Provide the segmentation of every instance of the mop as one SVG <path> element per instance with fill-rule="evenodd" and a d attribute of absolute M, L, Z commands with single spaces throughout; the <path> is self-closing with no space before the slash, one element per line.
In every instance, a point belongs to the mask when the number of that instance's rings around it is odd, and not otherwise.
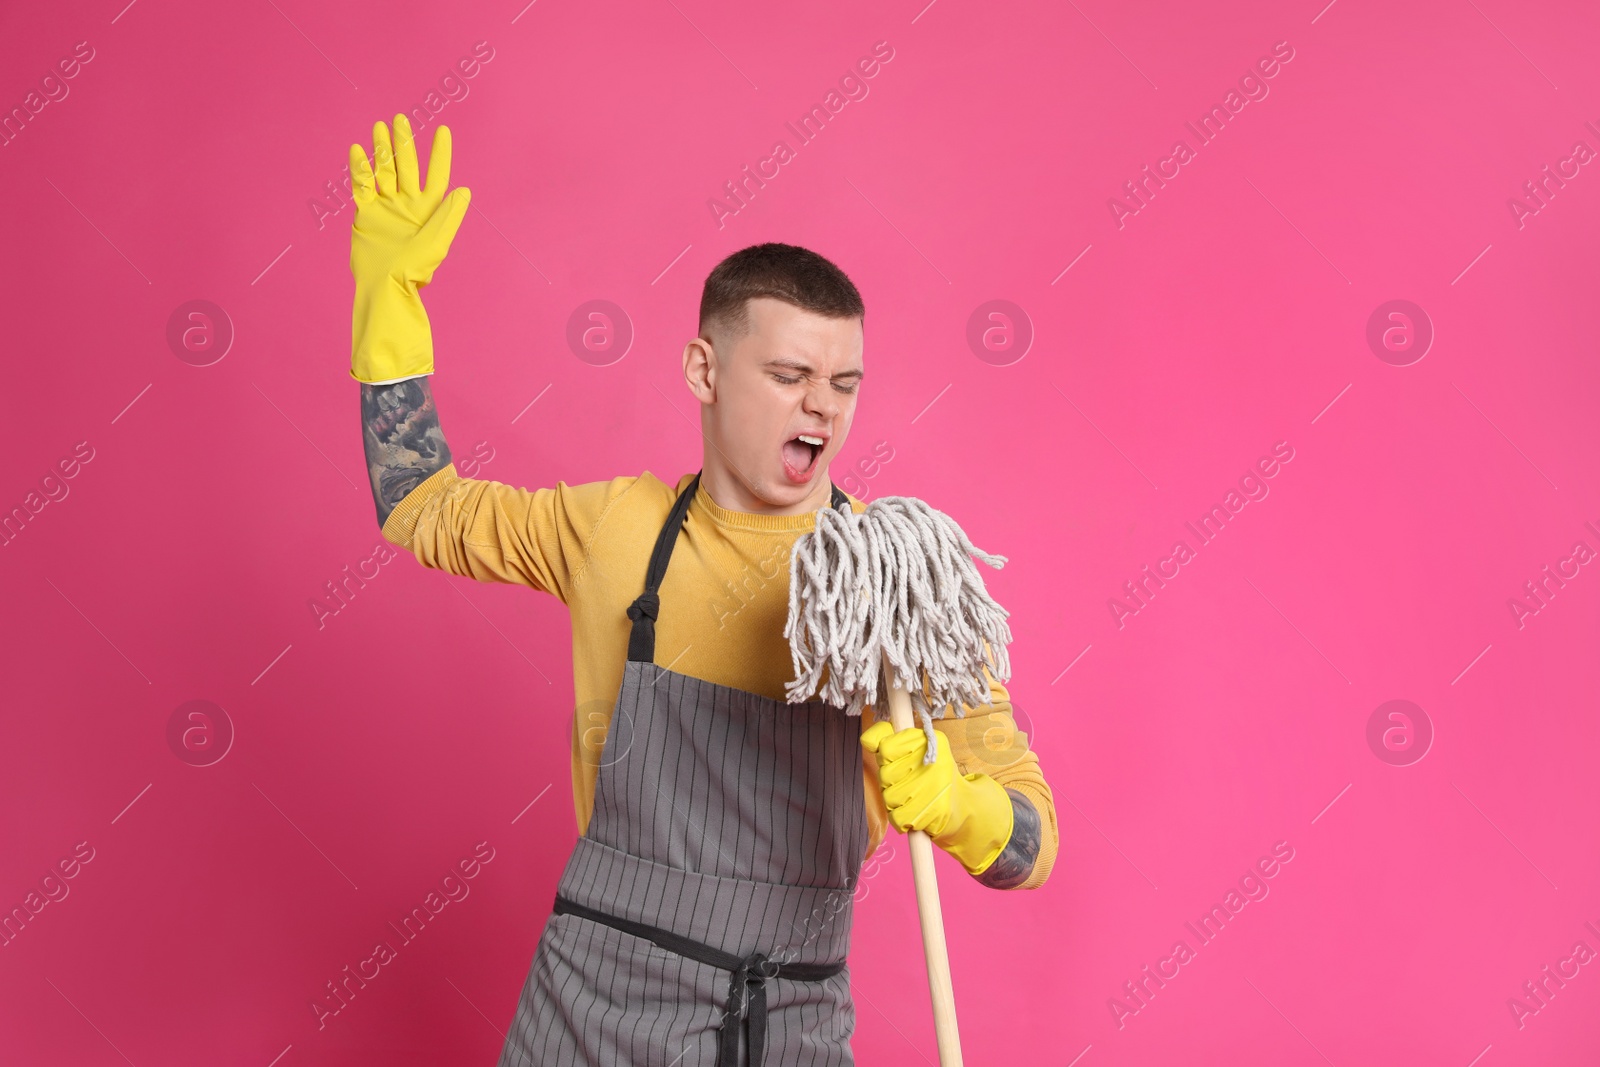
<path fill-rule="evenodd" d="M 990 692 L 982 674 L 985 665 L 1000 682 L 1010 679 L 1008 613 L 988 595 L 972 556 L 997 569 L 1007 560 L 976 548 L 952 518 L 913 497 L 880 497 L 860 513 L 827 507 L 818 510 L 814 530 L 798 537 L 791 556 L 789 614 L 784 633 L 790 644 L 796 678 L 786 686 L 787 701 L 797 704 L 814 694 L 858 717 L 868 703 L 880 714 L 886 698 L 891 725 L 897 732 L 913 726 L 913 711 L 928 735 L 926 762 L 933 762 L 936 752 L 933 718 L 990 704 Z M 930 836 L 919 830 L 908 835 L 940 1060 L 943 1067 L 959 1067 L 962 1058 Z"/>

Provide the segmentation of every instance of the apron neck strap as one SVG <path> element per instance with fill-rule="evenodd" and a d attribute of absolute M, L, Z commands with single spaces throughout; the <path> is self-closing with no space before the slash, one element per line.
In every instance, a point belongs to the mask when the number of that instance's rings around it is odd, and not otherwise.
<path fill-rule="evenodd" d="M 647 569 L 644 592 L 627 608 L 627 615 L 632 622 L 627 657 L 629 661 L 653 662 L 655 647 L 655 621 L 659 615 L 660 602 L 658 594 L 689 507 L 698 489 L 702 473 L 698 472 L 678 497 L 656 540 Z M 831 484 L 830 507 L 850 510 L 849 499 L 837 485 Z"/>

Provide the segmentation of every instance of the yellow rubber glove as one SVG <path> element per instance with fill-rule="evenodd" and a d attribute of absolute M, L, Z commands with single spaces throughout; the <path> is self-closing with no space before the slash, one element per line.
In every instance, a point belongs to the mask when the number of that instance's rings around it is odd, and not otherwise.
<path fill-rule="evenodd" d="M 985 773 L 959 774 L 946 737 L 935 730 L 937 744 L 934 763 L 924 763 L 928 738 L 920 726 L 896 732 L 888 721 L 877 721 L 860 735 L 864 750 L 877 756 L 879 783 L 891 823 L 900 831 L 922 830 L 974 875 L 983 873 L 1003 851 L 1013 832 L 1013 803 L 1005 788 Z"/>
<path fill-rule="evenodd" d="M 353 222 L 350 266 L 356 282 L 352 326 L 352 378 L 372 384 L 387 384 L 434 372 L 432 331 L 418 291 L 428 284 L 447 253 L 470 202 L 470 190 L 458 187 L 445 196 L 450 177 L 451 139 L 448 127 L 438 126 L 433 138 L 426 187 L 419 188 L 418 157 L 408 118 L 402 113 L 394 117 L 394 140 L 383 122 L 374 123 L 373 140 L 376 174 L 360 144 L 350 145 L 350 169 L 356 210 Z"/>

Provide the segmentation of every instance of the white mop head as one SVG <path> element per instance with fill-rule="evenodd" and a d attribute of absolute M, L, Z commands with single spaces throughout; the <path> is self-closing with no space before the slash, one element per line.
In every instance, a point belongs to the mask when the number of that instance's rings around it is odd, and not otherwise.
<path fill-rule="evenodd" d="M 911 497 L 882 497 L 868 504 L 862 513 L 827 507 L 818 510 L 814 530 L 798 537 L 791 556 L 789 616 L 784 632 L 792 651 L 795 679 L 786 686 L 787 701 L 798 704 L 815 694 L 857 716 L 866 703 L 880 708 L 884 654 L 894 667 L 894 686 L 907 689 L 926 730 L 932 731 L 931 718 L 991 702 L 983 665 L 1002 683 L 1010 678 L 1008 612 L 988 595 L 972 556 L 997 569 L 1007 560 L 976 548 L 952 518 Z"/>

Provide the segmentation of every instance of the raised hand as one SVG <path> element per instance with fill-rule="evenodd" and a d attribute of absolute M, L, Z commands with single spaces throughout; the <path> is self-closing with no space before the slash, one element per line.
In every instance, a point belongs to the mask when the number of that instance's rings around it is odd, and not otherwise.
<path fill-rule="evenodd" d="M 448 192 L 452 145 L 449 127 L 439 126 L 434 135 L 425 185 L 420 185 L 416 144 L 406 115 L 397 114 L 391 131 L 381 120 L 373 125 L 373 149 L 376 171 L 360 144 L 350 145 L 350 166 L 356 210 L 352 228 L 351 268 L 356 288 L 352 321 L 352 378 L 371 384 L 388 384 L 434 372 L 432 331 L 420 295 L 449 250 L 470 202 L 470 190 L 462 186 Z"/>

